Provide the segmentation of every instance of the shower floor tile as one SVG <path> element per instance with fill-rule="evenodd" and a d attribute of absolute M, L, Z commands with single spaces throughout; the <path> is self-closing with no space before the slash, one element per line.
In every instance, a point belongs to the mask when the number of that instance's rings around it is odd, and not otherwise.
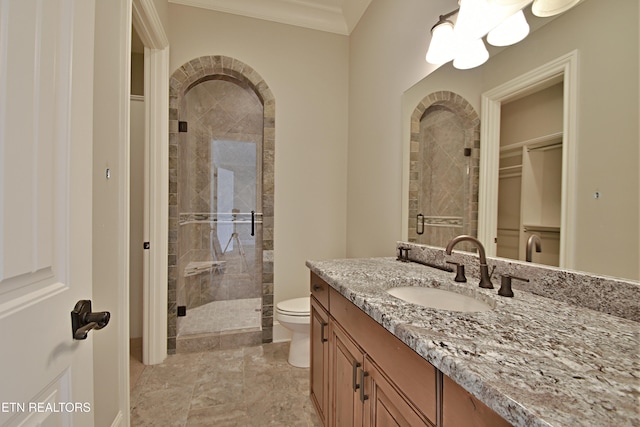
<path fill-rule="evenodd" d="M 216 301 L 188 310 L 186 316 L 178 318 L 178 336 L 216 332 L 221 332 L 244 329 L 261 328 L 261 298 L 250 298 L 248 299 L 243 299 L 223 301 Z"/>

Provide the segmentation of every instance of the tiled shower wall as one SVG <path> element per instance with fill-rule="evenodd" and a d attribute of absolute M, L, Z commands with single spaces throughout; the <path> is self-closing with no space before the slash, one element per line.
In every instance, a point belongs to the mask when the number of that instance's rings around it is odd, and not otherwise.
<path fill-rule="evenodd" d="M 411 125 L 409 208 L 409 241 L 444 247 L 454 237 L 461 234 L 477 235 L 478 196 L 479 180 L 479 118 L 469 103 L 457 94 L 443 91 L 431 94 L 424 98 L 413 112 Z M 424 215 L 424 229 L 417 218 L 418 214 Z"/>
<path fill-rule="evenodd" d="M 262 280 L 256 291 L 262 299 L 262 330 L 258 342 L 272 342 L 273 312 L 273 235 L 275 120 L 275 104 L 272 93 L 261 77 L 250 67 L 232 58 L 221 56 L 207 56 L 194 59 L 176 70 L 170 79 L 169 196 L 168 352 L 175 353 L 177 336 L 176 317 L 177 305 L 189 302 L 196 304 L 223 297 L 252 295 L 256 292 L 238 277 L 233 286 L 228 286 L 223 275 L 203 274 L 182 280 L 187 262 L 210 260 L 208 224 L 196 223 L 180 225 L 180 214 L 184 212 L 209 212 L 214 191 L 209 187 L 211 176 L 209 134 L 215 130 L 225 129 L 225 140 L 246 140 L 247 136 L 261 134 L 262 152 L 259 156 L 257 176 L 262 175 L 258 193 L 250 196 L 262 201 L 262 227 L 257 227 L 255 248 L 245 248 L 247 258 L 263 259 L 262 268 L 253 272 Z M 206 143 L 190 147 L 182 142 L 183 134 L 178 132 L 178 121 L 189 117 L 204 117 L 208 114 L 212 115 L 199 130 L 197 125 L 192 129 L 199 138 L 206 138 Z M 203 91 L 196 96 L 217 95 L 218 102 L 211 111 L 198 107 L 187 113 L 183 98 L 190 90 Z M 238 256 L 228 258 L 229 278 L 242 270 Z M 194 155 L 188 156 L 185 150 L 195 150 Z M 246 116 L 244 121 L 234 111 Z M 243 126 L 229 126 L 241 122 Z M 184 188 L 181 182 L 188 182 Z M 218 342 L 219 347 L 226 344 Z"/>

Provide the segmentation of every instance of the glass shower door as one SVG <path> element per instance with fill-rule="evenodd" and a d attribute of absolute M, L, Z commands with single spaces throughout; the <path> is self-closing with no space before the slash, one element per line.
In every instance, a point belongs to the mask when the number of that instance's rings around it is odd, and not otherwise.
<path fill-rule="evenodd" d="M 262 215 L 260 211 L 261 192 L 262 136 L 262 104 L 255 94 L 232 82 L 221 80 L 208 80 L 195 85 L 185 96 L 183 109 L 188 118 L 188 132 L 181 135 L 183 145 L 180 149 L 182 171 L 179 175 L 179 195 L 180 222 L 178 239 L 180 248 L 178 265 L 182 266 L 184 273 L 178 280 L 177 300 L 186 306 L 186 316 L 177 318 L 177 338 L 197 334 L 227 334 L 261 330 L 262 284 Z"/>

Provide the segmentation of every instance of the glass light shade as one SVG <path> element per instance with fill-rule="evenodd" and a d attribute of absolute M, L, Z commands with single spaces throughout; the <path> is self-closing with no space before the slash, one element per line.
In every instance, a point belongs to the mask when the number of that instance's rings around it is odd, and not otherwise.
<path fill-rule="evenodd" d="M 462 40 L 471 40 L 481 38 L 495 25 L 487 27 L 487 21 L 491 19 L 491 14 L 486 0 L 459 0 L 460 8 L 456 22 L 455 31 L 457 37 Z"/>
<path fill-rule="evenodd" d="M 453 66 L 458 69 L 468 69 L 476 67 L 486 62 L 489 58 L 489 54 L 482 39 L 477 39 L 470 41 L 461 46 L 453 62 Z"/>
<path fill-rule="evenodd" d="M 456 22 L 454 31 L 457 37 L 462 40 L 471 40 L 484 37 L 489 31 L 495 28 L 508 18 L 519 11 L 528 4 L 532 0 L 459 0 L 460 8 Z"/>
<path fill-rule="evenodd" d="M 521 9 L 528 5 L 532 1 L 530 0 L 488 0 L 486 1 L 490 4 L 501 6 L 515 6 Z"/>
<path fill-rule="evenodd" d="M 455 55 L 455 43 L 453 31 L 453 23 L 446 21 L 432 28 L 432 38 L 426 56 L 426 61 L 433 64 L 440 65 L 452 60 Z"/>
<path fill-rule="evenodd" d="M 534 0 L 532 7 L 532 11 L 534 15 L 541 17 L 548 17 L 553 16 L 559 14 L 568 10 L 574 6 L 582 0 Z"/>
<path fill-rule="evenodd" d="M 522 10 L 508 18 L 497 27 L 490 31 L 487 36 L 487 42 L 494 46 L 508 46 L 516 43 L 524 39 L 529 33 L 530 28 L 522 11 Z"/>

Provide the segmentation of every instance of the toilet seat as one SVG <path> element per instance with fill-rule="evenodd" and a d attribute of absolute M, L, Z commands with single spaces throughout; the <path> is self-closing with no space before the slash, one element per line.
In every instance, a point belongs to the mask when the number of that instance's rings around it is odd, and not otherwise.
<path fill-rule="evenodd" d="M 310 297 L 301 297 L 303 298 L 298 298 L 282 301 L 277 304 L 276 308 L 276 312 L 287 316 L 298 317 L 310 317 Z"/>

